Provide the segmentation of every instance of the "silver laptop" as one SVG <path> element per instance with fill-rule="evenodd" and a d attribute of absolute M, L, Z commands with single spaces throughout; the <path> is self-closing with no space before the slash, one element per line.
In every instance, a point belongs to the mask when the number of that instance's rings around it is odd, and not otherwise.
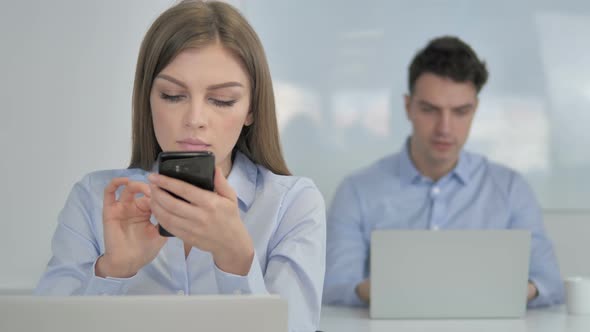
<path fill-rule="evenodd" d="M 267 332 L 288 331 L 287 302 L 276 296 L 242 296 L 97 296 L 49 297 L 27 296 L 0 296 L 0 331 L 37 331 L 58 332 L 83 331 L 132 331 L 155 332 L 190 331 L 233 332 L 238 331 Z"/>
<path fill-rule="evenodd" d="M 413 230 L 404 231 L 394 230 L 377 230 L 372 233 L 370 262 L 371 278 L 371 288 L 370 317 L 388 319 L 397 318 L 418 319 L 431 318 L 493 318 L 522 317 L 526 310 L 526 304 L 531 236 L 529 231 L 521 230 L 481 230 L 435 231 Z"/>

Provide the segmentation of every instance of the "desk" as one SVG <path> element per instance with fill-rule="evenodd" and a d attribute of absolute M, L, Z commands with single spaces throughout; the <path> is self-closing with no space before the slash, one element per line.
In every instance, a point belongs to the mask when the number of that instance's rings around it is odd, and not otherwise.
<path fill-rule="evenodd" d="M 490 332 L 590 332 L 590 315 L 580 316 L 567 315 L 564 306 L 528 310 L 526 316 L 522 319 L 470 319 L 462 320 L 458 319 L 448 320 L 370 320 L 368 308 L 355 308 L 324 306 L 322 310 L 320 329 L 325 332 L 385 332 L 398 331 L 403 332 L 412 331 L 461 332 L 465 331 Z"/>

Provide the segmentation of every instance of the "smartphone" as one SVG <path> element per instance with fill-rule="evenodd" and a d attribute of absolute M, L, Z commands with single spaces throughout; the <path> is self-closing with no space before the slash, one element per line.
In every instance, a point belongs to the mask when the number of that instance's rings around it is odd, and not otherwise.
<path fill-rule="evenodd" d="M 215 158 L 213 153 L 206 151 L 200 151 L 198 152 L 161 152 L 158 156 L 158 164 L 159 174 L 164 175 L 181 180 L 206 190 L 214 191 Z M 174 237 L 174 235 L 165 230 L 160 224 L 159 229 L 160 236 Z M 185 200 L 174 194 L 169 192 L 170 194 L 179 199 Z"/>

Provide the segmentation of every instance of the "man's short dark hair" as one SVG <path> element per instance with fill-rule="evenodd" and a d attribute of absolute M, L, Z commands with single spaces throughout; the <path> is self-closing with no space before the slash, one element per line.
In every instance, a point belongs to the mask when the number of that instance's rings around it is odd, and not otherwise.
<path fill-rule="evenodd" d="M 449 36 L 443 36 L 432 40 L 421 50 L 416 54 L 409 67 L 409 92 L 413 95 L 416 81 L 423 73 L 431 73 L 443 77 L 448 78 L 456 82 L 472 82 L 478 93 L 487 81 L 488 76 L 488 72 L 484 61 L 480 60 L 474 50 L 467 44 L 457 37 Z"/>

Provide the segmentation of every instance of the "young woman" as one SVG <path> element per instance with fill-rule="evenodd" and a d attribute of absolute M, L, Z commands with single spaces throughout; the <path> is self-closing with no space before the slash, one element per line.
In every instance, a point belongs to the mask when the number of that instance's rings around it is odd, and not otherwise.
<path fill-rule="evenodd" d="M 136 294 L 279 294 L 288 301 L 291 330 L 315 330 L 318 326 L 325 265 L 325 212 L 323 198 L 311 180 L 291 176 L 282 157 L 277 128 L 272 84 L 264 52 L 257 35 L 243 17 L 230 5 L 218 2 L 183 1 L 166 11 L 153 23 L 142 43 L 137 64 L 133 96 L 133 150 L 129 168 L 90 173 L 75 185 L 60 215 L 52 244 L 53 255 L 35 291 L 39 294 L 55 295 Z M 216 156 L 215 192 L 207 191 L 178 180 L 153 173 L 157 154 L 162 151 L 210 151 Z M 177 237 L 167 238 L 158 235 L 159 224 Z M 184 199 L 175 198 L 170 192 Z"/>

